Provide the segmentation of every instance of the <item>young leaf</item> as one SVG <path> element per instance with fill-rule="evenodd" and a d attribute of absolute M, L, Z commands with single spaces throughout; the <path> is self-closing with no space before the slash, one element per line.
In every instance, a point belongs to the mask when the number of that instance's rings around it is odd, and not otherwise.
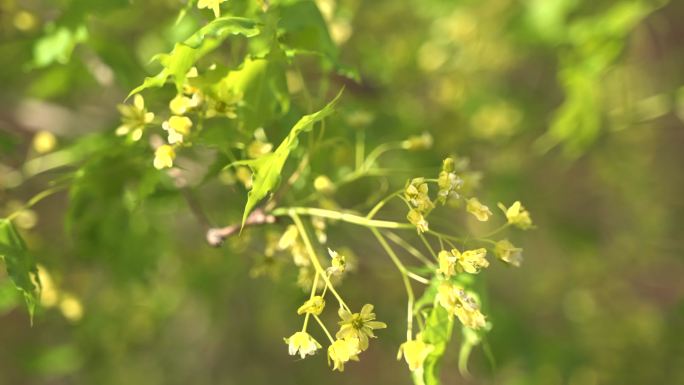
<path fill-rule="evenodd" d="M 425 385 L 438 385 L 441 383 L 439 375 L 439 370 L 441 365 L 441 361 L 446 351 L 447 345 L 451 337 L 453 326 L 453 320 L 442 306 L 436 305 L 432 309 L 428 317 L 423 335 L 424 341 L 434 346 L 434 349 L 425 360 L 423 366 L 423 378 Z"/>
<path fill-rule="evenodd" d="M 257 204 L 277 188 L 280 182 L 282 170 L 290 154 L 298 145 L 298 135 L 302 132 L 306 132 L 311 130 L 316 122 L 320 121 L 334 112 L 334 108 L 342 93 L 341 90 L 335 98 L 319 111 L 302 117 L 292 128 L 290 132 L 273 153 L 267 154 L 257 159 L 234 162 L 230 166 L 244 165 L 249 167 L 253 173 L 253 182 L 252 189 L 248 192 L 248 197 L 243 216 L 242 225 L 243 227 L 248 216 Z"/>
<path fill-rule="evenodd" d="M 286 113 L 289 109 L 290 102 L 286 79 L 285 57 L 277 47 L 273 47 L 270 53 L 264 58 L 247 58 L 239 69 L 229 72 L 214 88 L 214 92 L 219 100 L 229 103 L 237 95 L 241 96 L 241 101 L 238 112 L 240 119 L 240 126 L 247 131 L 251 131 L 266 124 L 276 117 Z"/>
<path fill-rule="evenodd" d="M 146 78 L 143 84 L 131 91 L 129 97 L 150 87 L 162 87 L 171 76 L 179 92 L 181 92 L 188 72 L 199 59 L 216 48 L 230 35 L 240 34 L 249 37 L 256 36 L 260 31 L 258 24 L 250 19 L 235 17 L 222 17 L 214 20 L 191 36 L 182 43 L 177 43 L 169 54 L 156 55 L 155 59 L 159 60 L 163 68 L 156 76 Z"/>
<path fill-rule="evenodd" d="M 6 266 L 7 273 L 17 289 L 22 292 L 28 308 L 29 314 L 32 320 L 36 305 L 39 299 L 39 286 L 38 271 L 32 256 L 28 253 L 24 242 L 17 230 L 9 219 L 0 219 L 0 259 L 3 259 Z"/>

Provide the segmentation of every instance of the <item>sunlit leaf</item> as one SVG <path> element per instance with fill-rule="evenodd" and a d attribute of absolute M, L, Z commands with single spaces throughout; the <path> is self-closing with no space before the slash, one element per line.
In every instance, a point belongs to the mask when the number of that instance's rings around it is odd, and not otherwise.
<path fill-rule="evenodd" d="M 288 112 L 290 102 L 285 73 L 285 59 L 279 50 L 275 49 L 265 58 L 247 58 L 240 68 L 230 72 L 214 87 L 217 98 L 227 103 L 238 96 L 241 102 L 239 107 L 240 127 L 249 131 L 262 126 L 273 118 Z"/>
<path fill-rule="evenodd" d="M 37 304 L 39 300 L 39 284 L 37 267 L 33 258 L 28 252 L 25 243 L 13 224 L 9 219 L 0 219 L 0 256 L 6 266 L 7 273 L 17 289 L 23 294 L 29 313 L 32 319 Z"/>
<path fill-rule="evenodd" d="M 129 97 L 145 89 L 153 87 L 162 87 L 170 76 L 176 86 L 177 90 L 181 92 L 187 73 L 201 57 L 214 50 L 230 35 L 242 35 L 249 37 L 257 35 L 260 31 L 257 23 L 249 19 L 236 17 L 222 17 L 214 20 L 191 36 L 182 43 L 177 43 L 171 53 L 158 55 L 156 59 L 162 64 L 163 68 L 156 76 L 146 78 L 143 84 L 131 91 Z"/>
<path fill-rule="evenodd" d="M 290 132 L 273 153 L 267 154 L 257 159 L 235 162 L 231 166 L 245 165 L 249 167 L 253 173 L 253 186 L 249 193 L 243 216 L 242 223 L 243 227 L 248 216 L 258 203 L 265 198 L 279 186 L 281 179 L 281 172 L 290 154 L 298 145 L 298 137 L 300 133 L 310 131 L 315 123 L 320 121 L 334 112 L 334 108 L 342 94 L 342 90 L 335 98 L 319 111 L 302 117 L 292 128 Z"/>

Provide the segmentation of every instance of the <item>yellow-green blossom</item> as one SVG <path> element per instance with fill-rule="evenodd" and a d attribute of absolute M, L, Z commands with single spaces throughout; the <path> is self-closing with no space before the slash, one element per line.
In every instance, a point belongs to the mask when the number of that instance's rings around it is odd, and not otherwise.
<path fill-rule="evenodd" d="M 175 152 L 172 146 L 168 145 L 162 145 L 156 149 L 153 164 L 156 169 L 160 169 L 169 168 L 173 166 L 173 162 L 176 156 Z"/>
<path fill-rule="evenodd" d="M 425 360 L 434 349 L 433 345 L 423 342 L 419 334 L 415 340 L 407 341 L 402 344 L 398 352 L 397 359 L 402 359 L 402 354 L 411 371 L 414 371 L 422 368 Z"/>
<path fill-rule="evenodd" d="M 498 204 L 498 207 L 504 212 L 509 223 L 520 228 L 524 230 L 532 227 L 532 221 L 528 211 L 525 209 L 519 201 L 515 201 L 508 209 L 501 203 Z"/>
<path fill-rule="evenodd" d="M 294 225 L 289 225 L 286 230 L 282 235 L 278 242 L 277 248 L 280 250 L 285 250 L 292 247 L 298 239 L 298 228 Z"/>
<path fill-rule="evenodd" d="M 447 278 L 453 276 L 457 273 L 456 268 L 458 259 L 453 253 L 446 250 L 441 250 L 438 254 L 438 267 L 437 271 L 443 275 Z"/>
<path fill-rule="evenodd" d="M 336 338 L 341 339 L 358 338 L 360 351 L 364 351 L 368 348 L 369 338 L 376 338 L 372 330 L 386 328 L 387 324 L 375 320 L 376 316 L 373 312 L 373 305 L 365 304 L 359 313 L 352 313 L 340 307 L 338 314 L 342 320 L 339 322 L 340 328 L 336 334 Z"/>
<path fill-rule="evenodd" d="M 494 253 L 497 258 L 513 266 L 518 267 L 521 265 L 523 259 L 522 256 L 522 249 L 514 246 L 511 242 L 506 239 L 497 242 L 494 249 Z"/>
<path fill-rule="evenodd" d="M 183 115 L 189 110 L 193 107 L 193 103 L 192 99 L 187 97 L 182 94 L 179 94 L 170 101 L 169 106 L 172 113 L 176 115 Z"/>
<path fill-rule="evenodd" d="M 485 268 L 489 266 L 489 262 L 485 259 L 487 250 L 484 248 L 480 248 L 478 249 L 465 251 L 458 256 L 458 262 L 461 268 L 466 272 L 471 274 L 475 274 L 479 273 L 480 269 Z M 453 254 L 454 250 L 458 254 L 458 250 L 454 249 L 452 252 Z"/>
<path fill-rule="evenodd" d="M 457 285 L 445 282 L 440 285 L 438 289 L 437 299 L 440 305 L 445 308 L 451 317 L 455 316 L 467 327 L 474 329 L 478 329 L 483 328 L 486 324 L 485 317 L 480 311 L 479 306 L 475 299 L 466 293 L 464 289 Z"/>
<path fill-rule="evenodd" d="M 415 209 L 411 209 L 407 215 L 407 220 L 417 228 L 418 232 L 423 233 L 429 231 L 429 225 L 424 216 L 419 211 Z"/>
<path fill-rule="evenodd" d="M 331 266 L 327 268 L 327 272 L 331 275 L 338 275 L 343 274 L 346 269 L 346 258 L 335 251 L 333 251 L 329 247 L 328 252 L 331 258 Z"/>
<path fill-rule="evenodd" d="M 424 132 L 424 133 L 418 136 L 412 136 L 402 142 L 402 148 L 409 150 L 423 150 L 431 148 L 433 141 L 433 137 L 428 132 Z"/>
<path fill-rule="evenodd" d="M 301 306 L 298 308 L 297 313 L 300 315 L 305 314 L 320 315 L 324 309 L 325 305 L 325 299 L 321 296 L 314 296 L 308 300 Z"/>
<path fill-rule="evenodd" d="M 425 214 L 429 213 L 434 207 L 434 205 L 429 196 L 429 186 L 424 180 L 424 178 L 415 178 L 405 187 L 404 196 L 411 206 L 418 210 L 420 213 Z"/>
<path fill-rule="evenodd" d="M 220 18 L 220 4 L 228 0 L 199 0 L 196 6 L 200 9 L 208 8 L 212 10 L 213 11 L 216 18 Z"/>
<path fill-rule="evenodd" d="M 294 355 L 298 353 L 303 360 L 307 355 L 313 355 L 321 346 L 312 336 L 305 332 L 300 331 L 295 333 L 290 337 L 284 339 L 286 344 L 288 344 L 288 350 L 290 355 Z"/>
<path fill-rule="evenodd" d="M 455 167 L 455 161 L 450 157 L 445 159 L 444 158 L 442 169 L 438 178 L 438 185 L 439 189 L 437 198 L 440 203 L 445 204 L 450 197 L 453 196 L 458 197 L 456 190 L 462 187 L 463 183 L 462 179 L 454 173 Z"/>
<path fill-rule="evenodd" d="M 466 210 L 472 214 L 480 221 L 487 221 L 492 214 L 491 210 L 487 206 L 482 204 L 477 198 L 469 198 L 467 202 Z"/>
<path fill-rule="evenodd" d="M 126 135 L 130 133 L 133 140 L 138 141 L 142 136 L 143 130 L 147 124 L 151 123 L 154 118 L 154 113 L 146 111 L 144 100 L 141 94 L 135 94 L 133 101 L 133 105 L 119 105 L 118 108 L 122 116 L 122 125 L 118 127 L 115 133 L 120 136 Z"/>
<path fill-rule="evenodd" d="M 193 124 L 191 120 L 187 117 L 183 116 L 171 116 L 169 120 L 162 123 L 162 128 L 168 132 L 168 142 L 171 144 L 179 143 L 183 142 L 184 136 L 189 135 L 191 128 Z"/>
<path fill-rule="evenodd" d="M 44 131 L 40 131 L 33 137 L 32 146 L 35 151 L 40 154 L 44 154 L 52 151 L 56 147 L 57 143 L 57 139 L 55 135 L 51 132 L 42 130 Z"/>
<path fill-rule="evenodd" d="M 344 371 L 344 364 L 351 360 L 358 361 L 358 353 L 360 353 L 359 344 L 359 340 L 354 337 L 349 337 L 351 338 L 337 339 L 328 347 L 328 363 L 333 362 L 333 370 L 339 370 L 340 372 Z"/>
<path fill-rule="evenodd" d="M 486 259 L 486 249 L 482 248 L 472 250 L 468 250 L 461 253 L 458 249 L 453 249 L 450 251 L 443 250 L 438 253 L 438 262 L 439 266 L 437 271 L 447 278 L 464 271 L 471 274 L 475 274 L 479 273 L 480 269 L 488 267 L 489 263 Z"/>

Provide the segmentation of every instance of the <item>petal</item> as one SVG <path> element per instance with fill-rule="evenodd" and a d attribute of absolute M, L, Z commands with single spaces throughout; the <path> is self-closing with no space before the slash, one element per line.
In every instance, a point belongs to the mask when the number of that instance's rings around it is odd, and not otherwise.
<path fill-rule="evenodd" d="M 136 94 L 134 97 L 134 106 L 139 110 L 143 110 L 145 106 L 144 102 L 144 98 L 140 94 Z"/>
<path fill-rule="evenodd" d="M 340 307 L 338 311 L 338 314 L 340 318 L 341 318 L 343 322 L 347 322 L 351 319 L 352 315 L 350 312 L 341 307 Z"/>
<path fill-rule="evenodd" d="M 387 328 L 387 326 L 384 322 L 376 321 L 370 321 L 366 323 L 365 324 L 365 325 L 372 329 L 382 329 Z"/>
<path fill-rule="evenodd" d="M 371 304 L 366 304 L 362 307 L 361 312 L 362 315 L 367 315 L 372 314 L 372 313 L 374 306 Z"/>

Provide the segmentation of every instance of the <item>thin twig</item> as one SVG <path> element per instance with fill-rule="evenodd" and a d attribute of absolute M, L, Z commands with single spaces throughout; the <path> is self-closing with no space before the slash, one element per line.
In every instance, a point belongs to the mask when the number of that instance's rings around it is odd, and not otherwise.
<path fill-rule="evenodd" d="M 206 240 L 211 246 L 218 247 L 229 237 L 239 232 L 241 228 L 241 224 L 238 223 L 221 228 L 210 228 L 206 234 Z M 246 219 L 244 226 L 250 226 L 268 224 L 276 223 L 276 217 L 266 213 L 261 209 L 256 209 Z"/>

